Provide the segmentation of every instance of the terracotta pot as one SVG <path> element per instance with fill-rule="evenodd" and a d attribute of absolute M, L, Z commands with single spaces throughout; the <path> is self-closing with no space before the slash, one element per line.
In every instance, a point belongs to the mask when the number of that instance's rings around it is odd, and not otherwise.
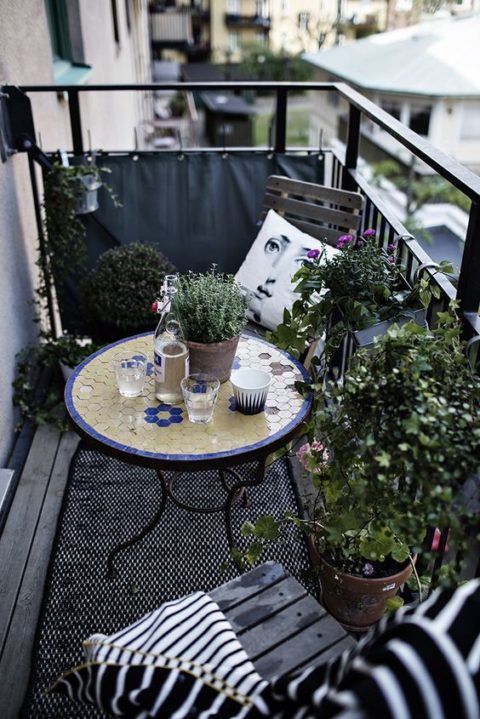
<path fill-rule="evenodd" d="M 187 341 L 190 353 L 189 362 L 189 370 L 191 374 L 196 373 L 202 373 L 212 375 L 218 378 L 222 384 L 227 381 L 230 377 L 233 362 L 237 349 L 239 338 L 238 336 L 229 340 L 213 343 L 202 343 Z"/>
<path fill-rule="evenodd" d="M 322 593 L 322 600 L 325 607 L 348 631 L 365 632 L 385 614 L 387 600 L 395 595 L 402 584 L 406 582 L 412 573 L 412 568 L 410 563 L 393 575 L 380 578 L 359 577 L 339 570 L 320 555 L 312 545 L 310 545 L 313 562 L 318 566 Z"/>

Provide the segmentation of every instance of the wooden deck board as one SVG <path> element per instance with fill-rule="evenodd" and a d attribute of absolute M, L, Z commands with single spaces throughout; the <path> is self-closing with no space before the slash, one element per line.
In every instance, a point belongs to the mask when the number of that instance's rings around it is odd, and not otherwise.
<path fill-rule="evenodd" d="M 22 703 L 30 672 L 32 651 L 50 555 L 70 462 L 79 438 L 72 432 L 62 435 L 51 427 L 40 427 L 36 434 L 0 542 L 0 561 L 4 562 L 1 582 L 2 600 L 0 619 L 0 629 L 2 640 L 0 659 L 0 676 L 4 677 L 0 685 L 0 705 L 3 719 L 17 718 Z"/>

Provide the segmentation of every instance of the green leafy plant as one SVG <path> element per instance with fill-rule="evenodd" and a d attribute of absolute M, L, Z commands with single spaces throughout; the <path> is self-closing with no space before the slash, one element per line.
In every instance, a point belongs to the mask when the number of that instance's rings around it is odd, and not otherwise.
<path fill-rule="evenodd" d="M 110 187 L 102 181 L 102 175 L 108 173 L 109 169 L 90 164 L 65 167 L 57 162 L 51 171 L 44 174 L 44 230 L 37 261 L 40 271 L 40 282 L 37 292 L 38 300 L 44 307 L 50 290 L 50 283 L 54 282 L 58 300 L 61 305 L 65 291 L 65 280 L 68 275 L 81 276 L 85 270 L 86 249 L 85 244 L 85 226 L 75 212 L 79 195 L 85 190 L 82 179 L 90 175 L 102 183 L 116 205 L 120 204 Z"/>
<path fill-rule="evenodd" d="M 280 347 L 287 349 L 298 357 L 312 341 L 328 330 L 325 352 L 326 359 L 330 359 L 345 333 L 351 330 L 361 330 L 386 320 L 392 321 L 411 316 L 414 309 L 427 306 L 433 296 L 439 296 L 439 288 L 424 277 L 418 277 L 413 286 L 409 286 L 404 278 L 403 269 L 396 259 L 397 243 L 391 243 L 385 248 L 375 245 L 375 230 L 368 229 L 358 238 L 346 234 L 338 239 L 337 248 L 342 250 L 332 258 L 324 260 L 322 251 L 312 250 L 309 254 L 309 260 L 298 270 L 293 279 L 297 284 L 295 291 L 301 296 L 293 305 L 291 312 L 285 309 L 283 322 L 271 336 Z M 451 266 L 446 262 L 439 264 L 437 272 L 452 272 Z"/>
<path fill-rule="evenodd" d="M 44 214 L 43 231 L 39 239 L 37 265 L 39 269 L 39 280 L 34 301 L 36 312 L 35 322 L 40 322 L 47 308 L 53 282 L 60 305 L 64 297 L 66 280 L 69 275 L 79 278 L 84 273 L 86 253 L 84 225 L 76 214 L 78 198 L 86 190 L 82 180 L 89 176 L 98 181 L 110 170 L 91 164 L 65 167 L 56 161 L 52 170 L 44 174 Z M 59 362 L 74 367 L 97 348 L 91 341 L 83 342 L 73 335 L 66 335 L 56 338 L 52 332 L 40 329 L 38 336 L 38 344 L 26 347 L 17 356 L 17 370 L 13 385 L 13 404 L 20 409 L 20 426 L 27 418 L 38 424 L 49 422 L 54 423 L 61 429 L 65 429 L 63 397 L 64 381 L 60 371 Z M 49 384 L 45 391 L 39 391 L 37 385 L 39 371 L 42 367 L 50 370 Z M 119 204 L 109 185 L 103 184 L 115 204 Z"/>
<path fill-rule="evenodd" d="M 310 518 L 291 518 L 311 535 L 319 552 L 341 570 L 364 576 L 377 576 L 390 566 L 409 561 L 413 554 L 421 553 L 427 527 L 450 528 L 449 547 L 463 551 L 468 530 L 477 515 L 464 499 L 464 486 L 480 467 L 480 385 L 466 358 L 458 321 L 453 312 L 439 312 L 437 328 L 430 330 L 411 321 L 401 327 L 395 325 L 384 335 L 378 338 L 372 351 L 361 350 L 357 352 L 341 386 L 326 388 L 323 406 L 312 420 L 311 433 L 316 438 L 302 450 L 299 459 L 312 476 L 318 493 Z M 255 527 L 247 526 L 243 532 L 263 542 Z M 443 575 L 444 581 L 455 576 L 457 565 Z"/>
<path fill-rule="evenodd" d="M 64 335 L 56 339 L 47 333 L 41 332 L 38 344 L 32 345 L 25 348 L 17 355 L 17 362 L 16 375 L 13 384 L 13 403 L 20 411 L 19 427 L 28 419 L 39 425 L 52 423 L 62 430 L 66 429 L 66 423 L 63 397 L 64 381 L 60 368 L 60 362 L 69 367 L 74 367 L 100 347 L 89 341 L 82 342 L 72 335 Z M 45 391 L 38 391 L 38 372 L 41 368 L 49 370 L 48 385 Z"/>
<path fill-rule="evenodd" d="M 232 275 L 219 274 L 213 266 L 207 273 L 191 273 L 180 276 L 174 300 L 174 309 L 181 323 L 186 339 L 193 342 L 210 343 L 224 341 L 240 335 L 246 324 L 246 304 L 241 290 Z"/>
<path fill-rule="evenodd" d="M 82 283 L 82 300 L 89 323 L 96 334 L 104 332 L 107 336 L 110 328 L 121 333 L 151 328 L 153 320 L 149 307 L 151 298 L 157 294 L 166 274 L 170 274 L 175 271 L 174 265 L 152 245 L 133 243 L 104 252 Z"/>

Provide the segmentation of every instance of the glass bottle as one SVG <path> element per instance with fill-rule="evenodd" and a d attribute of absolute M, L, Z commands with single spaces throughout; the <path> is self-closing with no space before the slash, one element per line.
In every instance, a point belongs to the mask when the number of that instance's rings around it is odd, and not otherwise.
<path fill-rule="evenodd" d="M 183 399 L 180 381 L 189 374 L 189 351 L 183 336 L 180 324 L 172 308 L 172 301 L 176 291 L 177 275 L 166 275 L 161 293 L 160 319 L 154 335 L 154 360 L 155 382 L 155 397 L 162 402 L 169 404 L 180 404 Z"/>

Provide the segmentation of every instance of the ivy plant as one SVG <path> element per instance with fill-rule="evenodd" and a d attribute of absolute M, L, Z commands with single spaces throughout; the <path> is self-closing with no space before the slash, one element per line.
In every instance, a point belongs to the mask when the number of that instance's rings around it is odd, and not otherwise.
<path fill-rule="evenodd" d="M 318 550 L 342 570 L 366 576 L 381 572 L 386 565 L 405 562 L 421 551 L 427 527 L 450 528 L 449 548 L 464 550 L 468 528 L 472 528 L 477 512 L 466 500 L 470 478 L 480 470 L 480 384 L 466 358 L 458 321 L 453 309 L 438 314 L 438 326 L 431 330 L 411 321 L 400 327 L 396 325 L 376 340 L 372 351 L 361 350 L 356 353 L 342 385 L 324 389 L 323 404 L 312 420 L 311 433 L 314 438 L 298 457 L 312 477 L 318 492 L 311 519 L 290 517 L 312 535 Z M 257 527 L 246 525 L 243 531 L 261 545 L 265 541 Z M 270 534 L 275 530 L 269 521 Z"/>

